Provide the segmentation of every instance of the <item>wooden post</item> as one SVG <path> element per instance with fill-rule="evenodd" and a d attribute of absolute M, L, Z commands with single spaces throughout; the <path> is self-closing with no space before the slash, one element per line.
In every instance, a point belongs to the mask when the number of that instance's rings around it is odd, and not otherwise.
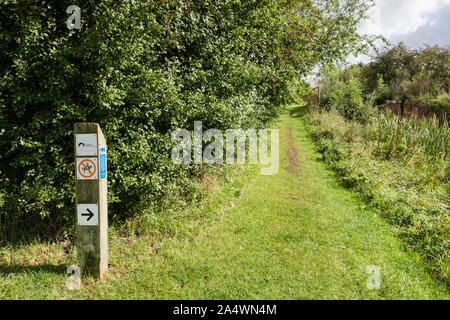
<path fill-rule="evenodd" d="M 78 265 L 82 275 L 90 275 L 97 278 L 103 279 L 108 266 L 108 250 L 107 229 L 108 225 L 107 196 L 107 192 L 106 141 L 98 124 L 94 123 L 76 123 L 74 129 L 75 135 L 74 139 L 75 143 L 75 174 L 76 196 L 77 232 L 77 241 L 76 239 Z"/>
<path fill-rule="evenodd" d="M 321 99 L 321 95 L 320 84 L 318 87 L 318 105 L 320 105 Z"/>
<path fill-rule="evenodd" d="M 406 101 L 407 100 L 403 99 L 401 101 L 401 118 L 404 118 L 405 114 L 405 105 Z"/>

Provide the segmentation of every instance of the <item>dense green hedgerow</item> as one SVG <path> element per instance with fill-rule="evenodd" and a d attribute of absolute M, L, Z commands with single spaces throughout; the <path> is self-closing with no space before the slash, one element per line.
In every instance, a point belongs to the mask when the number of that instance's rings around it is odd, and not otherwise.
<path fill-rule="evenodd" d="M 73 123 L 78 122 L 99 122 L 106 136 L 109 146 L 110 211 L 114 220 L 125 218 L 163 195 L 181 192 L 189 194 L 193 169 L 174 165 L 170 160 L 170 131 L 176 128 L 190 128 L 195 120 L 202 120 L 205 127 L 226 128 L 232 126 L 261 126 L 276 114 L 284 82 L 270 64 L 257 64 L 244 56 L 250 41 L 239 43 L 244 38 L 236 35 L 238 21 L 232 19 L 232 4 L 208 7 L 206 2 L 183 6 L 183 2 L 138 1 L 134 2 L 110 1 L 86 1 L 81 4 L 82 30 L 69 31 L 66 26 L 66 9 L 71 3 L 64 1 L 49 1 L 38 3 L 21 1 L 2 5 L 2 20 L 0 121 L 0 158 L 1 230 L 3 235 L 16 238 L 28 232 L 45 234 L 49 231 L 63 231 L 73 218 L 74 187 L 73 180 Z M 240 9 L 243 15 L 257 14 L 258 5 Z M 219 10 L 223 15 L 215 15 L 214 10 Z"/>
<path fill-rule="evenodd" d="M 276 117 L 288 94 L 288 83 L 296 76 L 310 69 L 319 61 L 343 57 L 360 39 L 354 28 L 370 6 L 371 0 L 333 0 L 324 5 L 321 1 L 293 0 L 232 0 L 214 1 L 162 0 L 106 1 L 90 0 L 81 2 L 48 0 L 44 1 L 0 0 L 0 47 L 0 237 L 17 238 L 32 234 L 67 233 L 67 226 L 73 225 L 74 196 L 73 125 L 77 122 L 98 122 L 108 141 L 109 192 L 110 214 L 113 221 L 121 221 L 164 197 L 180 194 L 188 197 L 193 189 L 192 177 L 199 173 L 201 168 L 175 165 L 170 160 L 170 132 L 176 128 L 192 129 L 194 120 L 202 120 L 204 130 L 212 127 L 216 129 L 262 127 Z M 81 9 L 81 30 L 67 30 L 68 5 L 78 5 Z"/>

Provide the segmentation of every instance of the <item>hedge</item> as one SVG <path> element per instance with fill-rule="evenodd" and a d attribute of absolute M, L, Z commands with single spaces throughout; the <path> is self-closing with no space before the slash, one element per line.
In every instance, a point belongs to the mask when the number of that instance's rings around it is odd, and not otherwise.
<path fill-rule="evenodd" d="M 288 96 L 288 87 L 291 80 L 312 67 L 316 60 L 343 55 L 336 43 L 354 41 L 356 36 L 348 36 L 359 17 L 350 18 L 352 24 L 334 23 L 330 16 L 321 15 L 314 1 L 224 0 L 179 1 L 157 0 L 109 1 L 90 0 L 77 3 L 63 0 L 34 1 L 22 0 L 10 1 L 2 0 L 0 7 L 0 136 L 0 235 L 2 239 L 13 239 L 33 235 L 69 235 L 74 221 L 73 125 L 77 122 L 99 122 L 108 142 L 109 197 L 111 221 L 120 221 L 138 213 L 167 194 L 189 194 L 194 188 L 192 181 L 199 168 L 174 164 L 170 159 L 171 142 L 169 133 L 176 128 L 192 129 L 194 120 L 202 120 L 204 129 L 212 127 L 216 129 L 262 127 L 277 116 Z M 78 5 L 81 9 L 81 29 L 69 30 L 66 25 L 68 5 Z M 334 26 L 332 38 L 321 25 L 321 21 Z M 294 7 L 304 14 L 294 15 Z"/>

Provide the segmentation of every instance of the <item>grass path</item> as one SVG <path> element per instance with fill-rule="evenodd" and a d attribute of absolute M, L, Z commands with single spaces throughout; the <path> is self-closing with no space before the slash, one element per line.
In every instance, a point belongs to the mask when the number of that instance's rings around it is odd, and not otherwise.
<path fill-rule="evenodd" d="M 226 209 L 215 208 L 214 217 L 204 221 L 200 225 L 193 223 L 186 226 L 195 229 L 191 233 L 166 239 L 138 238 L 125 244 L 116 239 L 111 244 L 111 275 L 107 283 L 87 284 L 82 290 L 69 291 L 63 287 L 67 276 L 50 269 L 6 273 L 0 280 L 0 298 L 98 298 L 149 299 L 409 299 L 450 298 L 448 294 L 439 282 L 435 281 L 415 254 L 407 251 L 396 235 L 396 229 L 386 223 L 371 209 L 365 207 L 355 194 L 338 185 L 331 172 L 319 160 L 307 132 L 301 109 L 291 108 L 291 115 L 285 115 L 280 122 L 280 173 L 274 176 L 253 176 L 243 188 L 239 199 L 234 201 L 235 207 Z M 369 290 L 366 285 L 369 264 L 381 267 L 381 289 Z"/>

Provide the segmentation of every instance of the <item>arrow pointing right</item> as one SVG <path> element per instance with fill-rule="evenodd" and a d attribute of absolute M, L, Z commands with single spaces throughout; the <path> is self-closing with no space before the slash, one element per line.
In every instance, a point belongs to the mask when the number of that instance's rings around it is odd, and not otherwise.
<path fill-rule="evenodd" d="M 80 215 L 85 216 L 87 216 L 88 217 L 86 221 L 88 221 L 94 216 L 93 212 L 89 209 L 85 209 L 89 212 L 87 213 L 83 213 Z"/>

